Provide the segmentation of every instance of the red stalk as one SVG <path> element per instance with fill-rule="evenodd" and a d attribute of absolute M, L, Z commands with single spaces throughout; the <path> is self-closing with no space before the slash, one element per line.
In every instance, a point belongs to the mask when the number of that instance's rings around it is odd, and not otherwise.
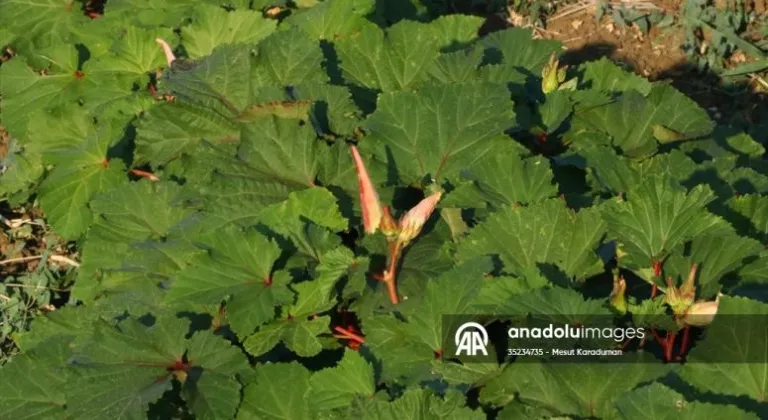
<path fill-rule="evenodd" d="M 129 172 L 137 176 L 146 178 L 152 181 L 159 181 L 160 179 L 155 175 L 150 172 L 143 171 L 138 169 L 133 169 Z"/>
<path fill-rule="evenodd" d="M 361 336 L 350 331 L 340 326 L 334 326 L 334 330 L 343 336 L 338 338 L 344 338 L 363 344 L 365 343 L 365 339 Z"/>
<path fill-rule="evenodd" d="M 395 276 L 396 270 L 401 248 L 399 242 L 397 242 L 390 247 L 390 262 L 386 274 L 382 280 L 385 284 L 387 288 L 389 298 L 392 304 L 396 304 L 399 303 L 399 298 L 397 294 Z"/>
<path fill-rule="evenodd" d="M 686 326 L 683 330 L 682 340 L 681 347 L 678 357 L 678 359 L 682 359 L 682 358 L 686 353 L 688 349 L 689 342 L 690 328 L 689 326 Z"/>
<path fill-rule="evenodd" d="M 676 332 L 668 332 L 666 338 L 664 346 L 665 354 L 664 359 L 668 362 L 672 360 L 672 353 L 676 336 Z"/>

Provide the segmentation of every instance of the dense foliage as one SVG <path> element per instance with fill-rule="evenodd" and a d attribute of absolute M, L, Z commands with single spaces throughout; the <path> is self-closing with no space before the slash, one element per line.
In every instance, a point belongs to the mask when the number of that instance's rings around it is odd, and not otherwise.
<path fill-rule="evenodd" d="M 768 315 L 768 174 L 763 147 L 747 134 L 716 125 L 699 106 L 666 83 L 650 83 L 604 59 L 568 69 L 556 67 L 560 43 L 533 39 L 526 30 L 509 29 L 478 38 L 481 18 L 450 14 L 425 22 L 393 19 L 372 0 L 295 1 L 301 7 L 263 15 L 264 1 L 110 0 L 101 18 L 89 21 L 75 0 L 5 0 L 0 3 L 0 43 L 10 45 L 15 55 L 1 66 L 2 124 L 12 136 L 9 155 L 3 160 L 0 192 L 12 205 L 37 200 L 56 234 L 78 245 L 82 259 L 68 304 L 34 321 L 30 330 L 14 338 L 22 352 L 0 369 L 0 417 L 18 419 L 188 417 L 211 419 L 402 418 L 619 418 L 766 418 L 767 363 L 755 361 L 768 345 L 766 335 L 734 336 L 712 324 L 710 334 L 693 334 L 689 346 L 680 350 L 689 362 L 704 350 L 728 352 L 734 363 L 666 363 L 673 346 L 653 339 L 608 364 L 517 363 L 499 354 L 499 363 L 460 364 L 442 354 L 443 314 L 537 314 L 581 324 L 593 316 L 665 315 L 669 321 L 650 324 L 668 338 L 686 326 L 677 322 L 695 303 L 719 302 L 718 314 Z M 378 275 L 388 263 L 386 236 L 363 233 L 357 175 L 349 144 L 356 144 L 381 199 L 397 217 L 437 190 L 443 197 L 419 236 L 404 249 L 396 269 L 398 304 L 392 304 Z M 178 57 L 169 67 L 157 37 L 170 43 Z"/>

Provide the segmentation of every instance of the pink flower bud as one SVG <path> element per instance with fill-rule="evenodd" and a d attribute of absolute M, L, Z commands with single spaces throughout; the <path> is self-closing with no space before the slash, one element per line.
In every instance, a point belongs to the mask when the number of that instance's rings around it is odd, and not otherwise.
<path fill-rule="evenodd" d="M 715 301 L 702 301 L 694 303 L 687 311 L 685 315 L 682 319 L 683 324 L 690 326 L 695 326 L 700 327 L 709 325 L 713 320 L 718 310 L 720 296 L 719 294 Z"/>
<path fill-rule="evenodd" d="M 381 206 L 379 202 L 379 197 L 366 169 L 363 161 L 356 147 L 352 144 L 351 149 L 357 172 L 364 228 L 367 234 L 375 233 L 381 223 L 382 217 L 382 213 Z"/>
<path fill-rule="evenodd" d="M 404 245 L 413 240 L 420 232 L 427 220 L 433 212 L 442 196 L 442 192 L 437 192 L 422 200 L 422 201 L 406 213 L 402 218 L 400 222 L 400 232 L 397 240 Z"/>
<path fill-rule="evenodd" d="M 176 60 L 175 56 L 172 51 L 172 50 L 167 42 L 160 38 L 156 38 L 155 42 L 162 46 L 162 48 L 166 57 L 167 62 L 169 67 L 170 67 L 172 63 Z"/>

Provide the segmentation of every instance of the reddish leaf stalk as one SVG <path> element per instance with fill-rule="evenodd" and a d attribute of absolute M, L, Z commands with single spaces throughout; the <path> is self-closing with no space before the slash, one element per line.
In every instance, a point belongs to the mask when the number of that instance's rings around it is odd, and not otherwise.
<path fill-rule="evenodd" d="M 677 333 L 675 332 L 667 332 L 666 336 L 662 338 L 655 329 L 651 329 L 652 334 L 655 340 L 659 343 L 662 348 L 665 362 L 668 362 L 672 360 L 672 356 L 675 340 Z M 684 336 L 684 342 L 686 339 Z"/>
<path fill-rule="evenodd" d="M 390 301 L 393 305 L 399 303 L 399 299 L 396 288 L 396 271 L 401 249 L 400 242 L 396 242 L 390 245 L 390 256 L 388 269 L 385 272 L 381 280 L 385 283 Z"/>
<path fill-rule="evenodd" d="M 675 332 L 668 332 L 666 338 L 664 346 L 665 354 L 664 359 L 668 362 L 672 360 L 672 354 L 675 340 L 677 333 Z"/>
<path fill-rule="evenodd" d="M 653 283 L 655 284 L 652 284 L 651 297 L 650 295 L 651 299 L 653 299 L 655 298 L 657 294 L 658 288 L 657 284 Z"/>
<path fill-rule="evenodd" d="M 159 181 L 160 179 L 155 175 L 153 173 L 137 169 L 133 169 L 129 172 L 135 175 L 141 177 L 146 178 L 152 181 Z"/>
<path fill-rule="evenodd" d="M 334 331 L 338 332 L 342 336 L 337 338 L 343 338 L 347 339 L 363 344 L 365 343 L 365 339 L 361 336 L 350 331 L 340 326 L 335 326 Z"/>
<path fill-rule="evenodd" d="M 690 336 L 689 338 L 690 332 L 690 327 L 686 326 L 683 330 L 681 346 L 680 351 L 678 355 L 678 359 L 681 359 L 686 353 L 688 349 L 689 342 Z"/>
<path fill-rule="evenodd" d="M 661 275 L 662 267 L 662 262 L 660 261 L 655 260 L 651 263 L 653 264 L 654 276 L 658 277 Z"/>

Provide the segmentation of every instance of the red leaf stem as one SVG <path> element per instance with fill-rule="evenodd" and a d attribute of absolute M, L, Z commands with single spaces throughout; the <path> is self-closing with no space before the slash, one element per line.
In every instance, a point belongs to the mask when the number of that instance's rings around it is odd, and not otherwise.
<path fill-rule="evenodd" d="M 146 178 L 152 181 L 158 181 L 160 180 L 157 176 L 150 172 L 144 171 L 137 169 L 133 169 L 129 172 L 137 176 L 141 177 Z"/>
<path fill-rule="evenodd" d="M 365 343 L 365 339 L 361 336 L 350 331 L 340 326 L 335 326 L 333 330 L 339 333 L 344 337 L 342 338 L 344 338 L 363 344 Z"/>
<path fill-rule="evenodd" d="M 676 332 L 668 332 L 666 338 L 664 346 L 665 354 L 664 359 L 668 362 L 672 360 L 672 353 L 676 336 Z"/>
<path fill-rule="evenodd" d="M 690 327 L 686 326 L 683 330 L 681 346 L 680 351 L 678 357 L 678 359 L 682 359 L 682 357 L 687 353 L 690 337 Z"/>

